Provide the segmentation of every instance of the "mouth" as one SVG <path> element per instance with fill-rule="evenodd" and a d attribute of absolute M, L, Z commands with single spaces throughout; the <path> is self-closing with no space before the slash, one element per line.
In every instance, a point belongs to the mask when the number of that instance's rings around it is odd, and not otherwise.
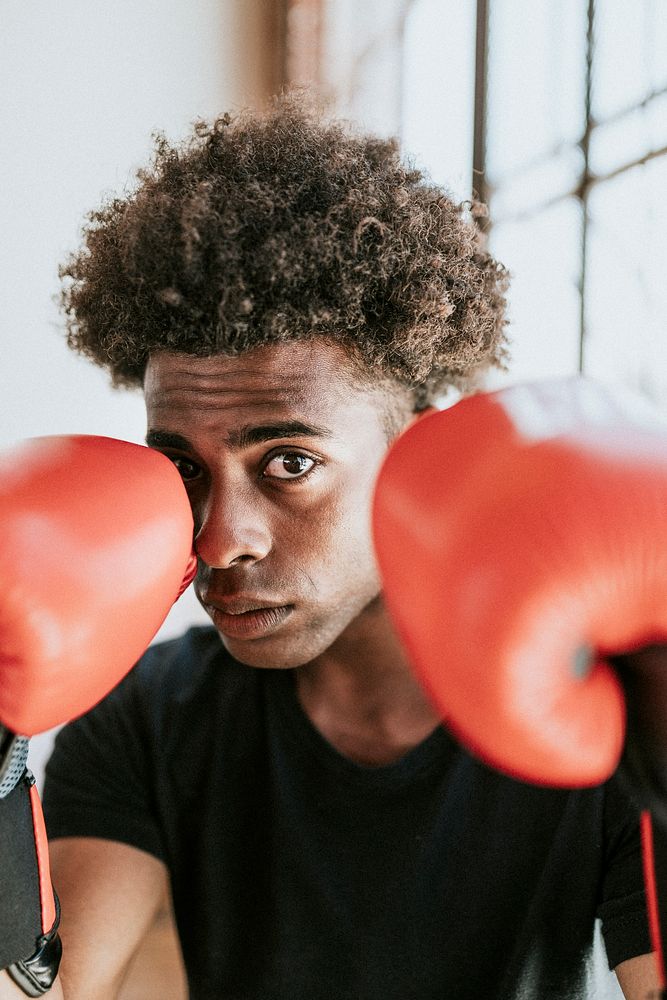
<path fill-rule="evenodd" d="M 266 605 L 256 601 L 241 599 L 232 599 L 214 604 L 204 601 L 203 605 L 219 632 L 230 638 L 251 639 L 260 638 L 275 631 L 292 615 L 295 605 Z"/>

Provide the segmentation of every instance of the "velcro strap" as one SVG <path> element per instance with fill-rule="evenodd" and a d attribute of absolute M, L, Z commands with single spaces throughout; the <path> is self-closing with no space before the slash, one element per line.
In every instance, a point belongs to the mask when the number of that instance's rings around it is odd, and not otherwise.
<path fill-rule="evenodd" d="M 29 744 L 29 738 L 15 734 L 0 724 L 0 798 L 3 798 L 11 792 L 18 783 L 26 768 Z"/>

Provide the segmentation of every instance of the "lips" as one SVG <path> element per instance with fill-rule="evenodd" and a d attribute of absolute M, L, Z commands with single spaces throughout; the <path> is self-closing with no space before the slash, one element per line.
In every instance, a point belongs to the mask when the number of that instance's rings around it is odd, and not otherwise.
<path fill-rule="evenodd" d="M 230 638 L 241 638 L 245 639 L 260 638 L 273 632 L 291 616 L 295 606 L 288 604 L 280 605 L 265 599 L 240 597 L 232 598 L 211 598 L 202 596 L 202 603 L 219 631 Z"/>
<path fill-rule="evenodd" d="M 230 615 L 239 615 L 254 611 L 270 609 L 287 606 L 287 602 L 281 602 L 280 600 L 267 597 L 243 594 L 229 595 L 217 595 L 207 592 L 202 592 L 200 596 L 202 603 L 208 607 Z"/>

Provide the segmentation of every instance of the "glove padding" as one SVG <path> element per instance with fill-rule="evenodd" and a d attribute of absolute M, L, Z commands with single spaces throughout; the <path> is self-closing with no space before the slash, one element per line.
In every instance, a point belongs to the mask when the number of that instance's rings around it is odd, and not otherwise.
<path fill-rule="evenodd" d="M 474 753 L 503 772 L 539 784 L 574 787 L 598 784 L 614 772 L 623 749 L 625 717 L 623 686 L 607 657 L 667 640 L 667 434 L 659 416 L 639 403 L 581 378 L 518 387 L 467 398 L 450 409 L 419 419 L 394 443 L 380 472 L 374 503 L 374 536 L 387 605 L 412 662 L 447 725 Z"/>
<path fill-rule="evenodd" d="M 101 699 L 130 669 L 149 644 L 182 589 L 191 579 L 197 564 L 192 557 L 193 522 L 187 495 L 177 470 L 166 457 L 145 447 L 107 438 L 76 436 L 33 439 L 0 455 L 0 516 L 4 533 L 0 550 L 0 722 L 17 734 L 32 735 L 79 715 Z"/>
<path fill-rule="evenodd" d="M 192 552 L 193 523 L 187 495 L 177 470 L 164 456 L 147 448 L 107 438 L 78 436 L 34 439 L 0 455 L 0 513 L 4 533 L 0 553 L 0 805 L 0 964 L 28 996 L 41 996 L 54 982 L 59 963 L 58 904 L 50 879 L 47 844 L 41 807 L 32 776 L 25 769 L 28 736 L 66 721 L 90 708 L 121 680 L 148 646 L 174 602 L 194 576 L 197 561 Z"/>

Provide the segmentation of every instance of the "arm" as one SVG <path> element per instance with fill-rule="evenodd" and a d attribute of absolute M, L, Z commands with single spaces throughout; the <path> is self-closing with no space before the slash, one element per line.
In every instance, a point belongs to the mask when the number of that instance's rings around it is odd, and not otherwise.
<path fill-rule="evenodd" d="M 25 737 L 77 716 L 95 704 L 126 675 L 159 627 L 178 592 L 192 577 L 192 520 L 186 492 L 171 463 L 156 464 L 156 452 L 111 439 L 73 436 L 46 438 L 25 443 L 0 458 L 0 507 L 4 530 L 0 571 L 2 599 L 0 637 L 0 838 L 4 873 L 0 919 L 0 970 L 0 990 L 11 998 L 10 975 L 28 995 L 56 994 L 52 985 L 60 960 L 57 905 L 51 887 L 46 832 L 33 780 L 24 765 Z M 88 847 L 74 852 L 84 871 L 73 898 L 91 900 L 89 941 L 100 942 L 89 954 L 83 946 L 85 927 L 74 906 L 67 925 L 75 945 L 72 953 L 97 962 L 102 990 L 112 989 L 152 911 L 151 886 L 166 879 L 162 865 L 153 859 L 127 865 L 136 880 L 133 886 L 117 855 L 121 845 L 114 845 L 91 867 Z M 81 974 L 73 964 L 73 994 L 66 975 L 60 974 L 68 995 L 78 996 Z M 77 881 L 66 864 L 61 878 L 68 897 Z M 109 629 L 109 620 L 122 620 L 123 629 Z M 115 887 L 110 874 L 115 864 L 117 879 Z M 106 908 L 106 928 L 100 916 Z"/>
<path fill-rule="evenodd" d="M 131 960 L 143 938 L 164 896 L 167 880 L 165 865 L 147 853 L 120 843 L 89 838 L 66 838 L 52 842 L 50 850 L 52 872 L 57 883 L 63 911 L 60 932 L 63 943 L 63 956 L 59 976 L 47 996 L 52 1000 L 115 1000 Z M 25 1000 L 25 995 L 4 973 L 0 973 L 0 1000 Z"/>
<path fill-rule="evenodd" d="M 26 1000 L 26 994 L 14 983 L 10 979 L 5 971 L 0 971 L 0 1000 Z M 50 990 L 44 996 L 49 1000 L 65 1000 L 59 975 Z"/>
<path fill-rule="evenodd" d="M 654 954 L 650 953 L 626 960 L 618 965 L 614 970 L 626 1000 L 646 1000 L 646 998 L 658 998 L 660 994 L 659 978 Z"/>
<path fill-rule="evenodd" d="M 54 841 L 51 845 L 52 874 L 60 896 L 62 909 L 61 936 L 63 943 L 63 957 L 60 974 L 65 1000 L 112 1000 L 116 997 L 130 962 L 146 933 L 164 897 L 168 881 L 166 869 L 163 863 L 145 852 L 121 843 L 91 838 L 72 837 Z"/>

